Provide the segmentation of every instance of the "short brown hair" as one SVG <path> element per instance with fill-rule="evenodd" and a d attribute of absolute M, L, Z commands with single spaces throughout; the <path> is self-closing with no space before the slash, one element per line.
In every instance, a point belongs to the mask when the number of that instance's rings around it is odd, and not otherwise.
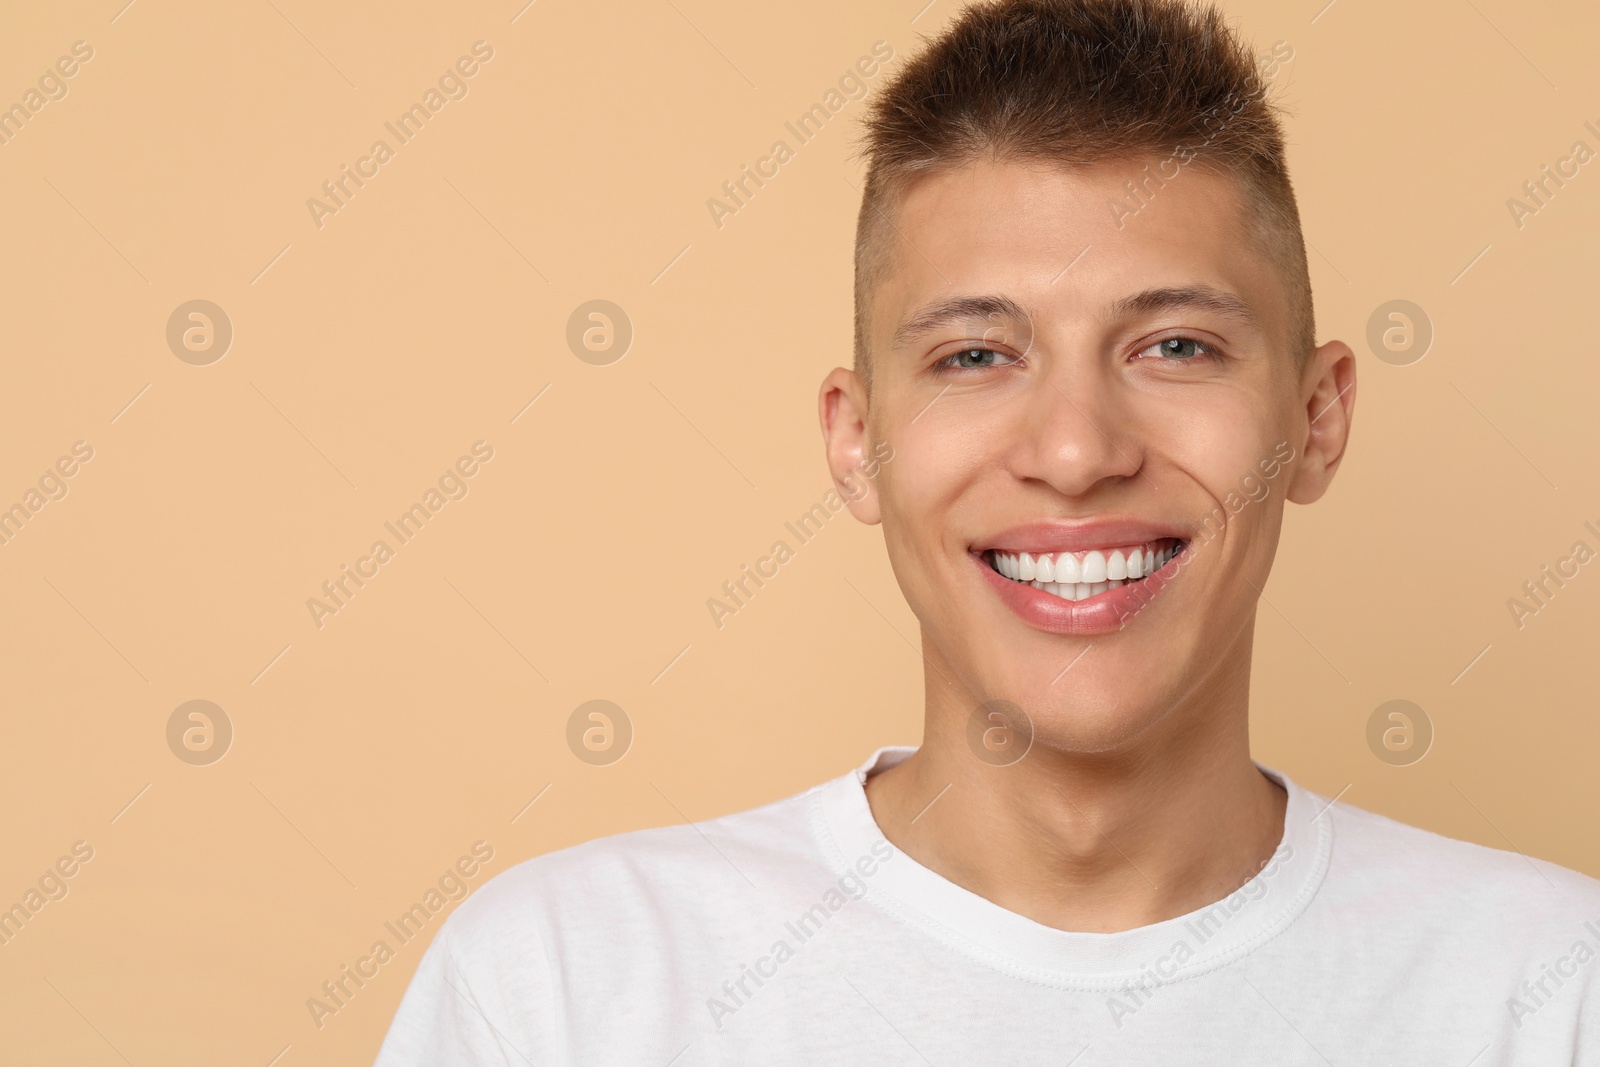
<path fill-rule="evenodd" d="M 857 370 L 870 378 L 870 298 L 882 275 L 891 247 L 893 198 L 919 176 L 985 158 L 1075 165 L 1187 152 L 1194 164 L 1238 179 L 1255 216 L 1257 244 L 1277 260 L 1290 291 L 1290 343 L 1298 363 L 1315 347 L 1310 281 L 1296 202 L 1285 164 L 1282 131 L 1257 60 L 1214 8 L 1176 0 L 992 0 L 971 6 L 895 76 L 869 105 L 863 149 L 868 164 L 855 248 L 855 358 Z"/>

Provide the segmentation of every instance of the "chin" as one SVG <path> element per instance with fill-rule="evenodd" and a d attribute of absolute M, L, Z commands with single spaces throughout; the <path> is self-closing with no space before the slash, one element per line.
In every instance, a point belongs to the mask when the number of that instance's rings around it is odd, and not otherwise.
<path fill-rule="evenodd" d="M 1124 680 L 1103 682 L 1085 677 L 1069 687 L 1065 678 L 1056 688 L 1062 691 L 1037 696 L 1034 700 L 1013 701 L 1028 710 L 1031 721 L 1034 745 L 1039 754 L 1050 751 L 1066 754 L 1107 754 L 1129 746 L 1162 720 L 1173 705 L 1155 694 L 1129 691 Z"/>

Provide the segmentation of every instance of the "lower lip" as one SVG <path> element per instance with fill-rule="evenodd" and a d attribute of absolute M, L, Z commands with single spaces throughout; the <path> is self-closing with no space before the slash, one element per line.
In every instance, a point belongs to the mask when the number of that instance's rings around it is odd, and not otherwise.
<path fill-rule="evenodd" d="M 1028 625 L 1045 632 L 1068 635 L 1090 635 L 1110 633 L 1124 628 L 1135 615 L 1148 605 L 1177 571 L 1179 562 L 1184 558 L 1182 552 L 1152 575 L 1083 600 L 1071 601 L 1035 588 L 1026 582 L 1012 581 L 994 570 L 981 552 L 969 552 L 985 580 L 1008 607 Z"/>

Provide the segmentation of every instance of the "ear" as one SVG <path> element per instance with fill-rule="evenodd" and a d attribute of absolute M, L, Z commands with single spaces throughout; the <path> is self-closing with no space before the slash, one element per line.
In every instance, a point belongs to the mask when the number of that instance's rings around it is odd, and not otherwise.
<path fill-rule="evenodd" d="M 819 417 L 825 446 L 826 460 L 836 487 L 855 517 L 863 523 L 876 524 L 882 520 L 876 491 L 875 480 L 879 470 L 879 461 L 870 441 L 867 425 L 867 391 L 860 377 L 850 369 L 836 367 L 824 379 L 819 392 Z"/>
<path fill-rule="evenodd" d="M 1317 349 L 1307 364 L 1301 387 L 1306 422 L 1301 456 L 1286 494 L 1290 501 L 1303 504 L 1315 502 L 1326 492 L 1342 460 L 1349 438 L 1355 401 L 1356 361 L 1351 349 L 1341 341 L 1330 341 Z"/>

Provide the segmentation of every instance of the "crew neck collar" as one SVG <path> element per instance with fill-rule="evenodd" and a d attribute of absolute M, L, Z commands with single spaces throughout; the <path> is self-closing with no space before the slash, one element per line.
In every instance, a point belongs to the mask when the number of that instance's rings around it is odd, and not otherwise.
<path fill-rule="evenodd" d="M 1272 859 L 1261 871 L 1232 894 L 1208 906 L 1162 922 L 1115 933 L 1069 932 L 1050 927 L 1008 910 L 948 880 L 896 849 L 892 858 L 873 865 L 871 876 L 861 876 L 868 900 L 971 957 L 1007 973 L 1064 988 L 1105 991 L 1168 984 L 1208 972 L 1240 958 L 1283 931 L 1305 910 L 1324 878 L 1332 851 L 1332 821 L 1315 797 L 1278 772 L 1257 763 L 1258 768 L 1287 791 L 1284 832 Z M 866 779 L 903 761 L 917 750 L 911 746 L 892 746 L 879 749 L 858 768 L 818 788 L 813 799 L 813 820 L 823 852 L 838 871 L 861 871 L 860 857 L 882 855 L 886 839 L 873 818 L 864 787 Z"/>

